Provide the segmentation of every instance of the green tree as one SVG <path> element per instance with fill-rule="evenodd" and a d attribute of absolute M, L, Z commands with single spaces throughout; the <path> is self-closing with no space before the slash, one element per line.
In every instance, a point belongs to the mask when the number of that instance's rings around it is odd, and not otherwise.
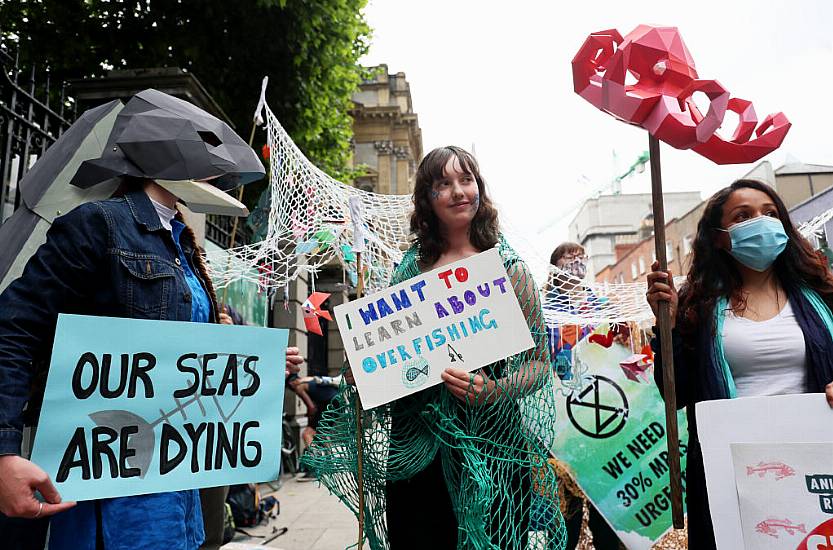
<path fill-rule="evenodd" d="M 339 179 L 351 176 L 348 167 L 352 129 L 350 115 L 351 97 L 363 74 L 357 60 L 367 51 L 370 30 L 361 12 L 367 0 L 75 0 L 8 0 L 0 2 L 0 40 L 17 42 L 21 65 L 48 65 L 54 81 L 104 75 L 110 69 L 180 67 L 196 75 L 231 119 L 240 135 L 247 139 L 263 75 L 269 75 L 267 102 L 296 143 L 319 168 Z"/>

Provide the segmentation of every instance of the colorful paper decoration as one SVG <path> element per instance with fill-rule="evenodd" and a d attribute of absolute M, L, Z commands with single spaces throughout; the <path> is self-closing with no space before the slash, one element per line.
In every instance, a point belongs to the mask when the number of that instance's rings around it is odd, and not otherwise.
<path fill-rule="evenodd" d="M 332 317 L 326 309 L 322 309 L 321 305 L 330 295 L 329 293 L 317 292 L 313 292 L 304 303 L 302 306 L 305 325 L 308 331 L 323 336 L 323 333 L 320 324 L 319 317 L 331 321 Z"/>
<path fill-rule="evenodd" d="M 327 229 L 321 229 L 315 233 L 314 238 L 318 241 L 320 250 L 322 252 L 326 251 L 331 244 L 336 240 L 336 236 L 331 230 Z"/>
<path fill-rule="evenodd" d="M 346 262 L 355 262 L 357 257 L 349 245 L 343 244 L 341 248 L 343 259 Z"/>
<path fill-rule="evenodd" d="M 296 243 L 295 251 L 295 255 L 308 254 L 315 254 L 319 249 L 319 242 L 313 239 Z"/>
<path fill-rule="evenodd" d="M 593 333 L 589 335 L 587 339 L 590 343 L 594 343 L 605 348 L 610 348 L 616 335 L 614 331 L 608 323 L 605 323 L 596 327 Z"/>
<path fill-rule="evenodd" d="M 642 127 L 655 137 L 678 149 L 691 149 L 718 164 L 750 163 L 758 160 L 780 146 L 792 124 L 782 112 L 767 116 L 757 128 L 757 117 L 750 101 L 729 97 L 729 93 L 717 80 L 699 80 L 693 59 L 676 27 L 639 26 L 623 38 L 617 30 L 611 29 L 594 33 L 589 36 L 572 61 L 574 91 L 592 104 L 625 122 Z M 738 114 L 738 125 L 730 139 L 725 139 L 716 133 L 722 123 L 727 110 Z M 711 100 L 707 112 L 703 115 L 691 97 L 695 92 L 703 92 Z M 625 83 L 628 77 L 635 78 L 635 83 Z"/>
<path fill-rule="evenodd" d="M 619 364 L 627 378 L 632 381 L 639 382 L 640 378 L 645 382 L 650 383 L 650 371 L 653 365 L 652 361 L 647 355 L 639 354 L 634 354 L 621 361 Z"/>

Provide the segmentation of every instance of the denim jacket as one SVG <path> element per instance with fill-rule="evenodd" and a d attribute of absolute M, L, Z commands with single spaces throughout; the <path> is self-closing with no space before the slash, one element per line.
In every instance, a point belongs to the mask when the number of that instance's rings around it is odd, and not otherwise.
<path fill-rule="evenodd" d="M 29 261 L 21 277 L 13 282 L 0 297 L 0 455 L 20 453 L 24 420 L 23 409 L 27 402 L 26 423 L 34 423 L 39 412 L 58 314 L 63 313 L 131 318 L 191 321 L 191 294 L 171 232 L 164 229 L 148 196 L 139 189 L 118 198 L 84 204 L 55 220 L 47 235 L 47 240 Z M 181 242 L 184 254 L 212 300 L 211 321 L 217 322 L 216 304 L 193 238 L 182 237 Z"/>

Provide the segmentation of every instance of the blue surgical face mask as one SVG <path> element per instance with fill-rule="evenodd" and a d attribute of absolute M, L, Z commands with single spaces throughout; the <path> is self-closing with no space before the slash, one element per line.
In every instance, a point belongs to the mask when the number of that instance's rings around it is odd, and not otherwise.
<path fill-rule="evenodd" d="M 731 226 L 728 230 L 719 229 L 729 233 L 731 240 L 731 249 L 729 253 L 739 262 L 745 266 L 756 271 L 764 271 L 769 268 L 784 250 L 789 239 L 780 220 L 769 216 L 759 216 Z"/>

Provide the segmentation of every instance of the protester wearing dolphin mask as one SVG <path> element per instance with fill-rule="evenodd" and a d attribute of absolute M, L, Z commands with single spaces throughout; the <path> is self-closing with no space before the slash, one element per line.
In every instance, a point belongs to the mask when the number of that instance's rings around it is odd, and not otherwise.
<path fill-rule="evenodd" d="M 70 182 L 81 189 L 117 181 L 117 191 L 112 199 L 88 202 L 55 219 L 45 242 L 28 262 L 22 274 L 0 296 L 0 446 L 0 513 L 0 531 L 11 533 L 12 518 L 51 518 L 49 547 L 53 549 L 146 548 L 197 550 L 205 540 L 199 494 L 193 490 L 64 504 L 45 472 L 21 456 L 23 427 L 36 421 L 43 390 L 37 380 L 46 379 L 57 317 L 61 313 L 179 321 L 218 322 L 217 299 L 194 235 L 176 208 L 177 201 L 186 203 L 193 211 L 245 215 L 245 207 L 224 192 L 262 178 L 265 171 L 253 150 L 226 124 L 191 104 L 155 90 L 146 90 L 131 98 L 117 116 L 101 157 L 84 161 Z M 298 349 L 287 349 L 287 367 L 299 362 Z M 43 496 L 42 502 L 35 498 L 35 490 Z"/>

